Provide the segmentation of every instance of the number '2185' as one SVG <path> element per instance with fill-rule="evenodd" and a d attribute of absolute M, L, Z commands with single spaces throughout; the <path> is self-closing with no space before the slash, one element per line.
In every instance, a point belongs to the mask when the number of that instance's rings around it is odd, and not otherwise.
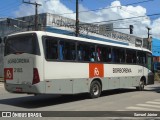
<path fill-rule="evenodd" d="M 23 69 L 21 68 L 14 68 L 14 72 L 23 72 Z"/>

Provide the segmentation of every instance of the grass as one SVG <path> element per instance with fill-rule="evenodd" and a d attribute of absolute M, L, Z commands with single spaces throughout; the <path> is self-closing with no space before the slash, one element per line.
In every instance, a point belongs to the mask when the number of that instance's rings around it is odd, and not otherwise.
<path fill-rule="evenodd" d="M 154 75 L 154 80 L 156 81 L 160 81 L 160 72 L 155 72 Z"/>

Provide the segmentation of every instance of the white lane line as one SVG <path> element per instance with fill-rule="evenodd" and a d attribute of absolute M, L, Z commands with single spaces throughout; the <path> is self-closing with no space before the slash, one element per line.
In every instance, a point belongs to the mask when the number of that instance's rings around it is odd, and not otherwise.
<path fill-rule="evenodd" d="M 118 111 L 125 111 L 127 110 L 118 109 L 120 110 L 115 110 Z"/>
<path fill-rule="evenodd" d="M 156 109 L 147 108 L 141 107 L 136 107 L 132 106 L 130 107 L 125 108 L 128 109 L 133 110 L 137 110 L 150 111 L 160 111 Z"/>
<path fill-rule="evenodd" d="M 148 101 L 145 103 L 154 104 L 160 104 L 160 102 Z"/>
<path fill-rule="evenodd" d="M 160 106 L 147 104 L 137 104 L 137 106 L 149 107 L 160 108 Z"/>

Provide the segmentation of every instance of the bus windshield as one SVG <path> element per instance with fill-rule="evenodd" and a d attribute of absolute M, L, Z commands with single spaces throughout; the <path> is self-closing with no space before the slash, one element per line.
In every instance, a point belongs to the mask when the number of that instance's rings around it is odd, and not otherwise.
<path fill-rule="evenodd" d="M 30 33 L 28 34 L 17 35 L 10 37 L 8 37 L 8 38 L 5 45 L 5 56 L 11 54 L 16 54 L 27 53 L 36 55 L 40 55 L 40 52 L 37 38 L 36 34 Z"/>

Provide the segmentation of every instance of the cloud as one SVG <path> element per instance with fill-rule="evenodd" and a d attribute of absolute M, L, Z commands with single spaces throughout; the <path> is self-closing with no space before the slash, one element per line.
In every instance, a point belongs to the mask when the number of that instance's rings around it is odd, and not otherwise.
<path fill-rule="evenodd" d="M 14 12 L 15 16 L 18 17 L 26 16 L 31 15 L 35 12 L 34 7 L 35 6 L 30 5 L 22 4 L 17 11 Z"/>
<path fill-rule="evenodd" d="M 159 29 L 160 22 L 160 18 L 156 20 L 152 21 L 147 17 L 147 9 L 139 5 L 135 6 L 130 6 L 132 5 L 126 6 L 121 5 L 121 2 L 117 0 L 114 0 L 110 5 L 105 7 L 104 9 L 100 8 L 98 8 L 102 10 L 94 11 L 89 11 L 87 10 L 90 10 L 88 8 L 81 4 L 79 6 L 80 11 L 79 16 L 80 21 L 90 23 L 104 21 L 109 21 L 102 24 L 108 24 L 113 22 L 115 28 L 129 28 L 129 25 L 134 25 L 133 35 L 139 36 L 142 37 L 147 37 L 147 31 L 146 27 L 152 27 L 152 36 L 159 37 L 160 39 L 160 27 Z M 43 4 L 43 6 L 39 7 L 39 13 L 50 12 L 48 13 L 59 14 L 63 14 L 64 18 L 65 17 L 72 18 L 70 19 L 75 19 L 75 14 L 64 14 L 65 13 L 72 13 L 73 11 L 62 3 L 60 0 L 36 0 L 39 3 Z M 28 5 L 24 4 L 20 6 L 18 11 L 15 11 L 15 13 L 17 17 L 29 15 L 33 14 L 35 11 L 35 9 L 33 5 Z M 108 22 L 111 20 L 123 19 L 127 18 L 136 17 L 139 16 L 145 16 L 139 18 L 131 19 L 120 21 L 114 21 Z M 130 34 L 129 33 L 129 29 L 115 29 L 115 30 Z M 81 12 L 83 11 L 87 11 L 87 12 Z"/>
<path fill-rule="evenodd" d="M 155 20 L 154 20 L 151 26 L 152 30 L 151 31 L 154 36 L 154 37 L 159 38 L 160 38 L 160 18 L 159 18 Z"/>
<path fill-rule="evenodd" d="M 114 24 L 114 28 L 129 28 L 129 25 L 134 25 L 134 35 L 136 35 L 142 37 L 147 37 L 147 31 L 146 26 L 150 26 L 151 21 L 150 20 L 146 15 L 146 9 L 141 6 L 122 6 L 120 2 L 120 1 L 115 0 L 117 1 L 112 2 L 110 6 L 106 6 L 104 9 L 97 11 L 92 12 L 80 13 L 80 20 L 82 21 L 92 23 L 90 22 L 107 21 L 109 22 L 105 22 L 102 24 L 107 24 L 112 23 Z M 133 17 L 137 17 L 140 16 L 145 16 L 139 18 L 117 21 L 111 21 L 113 20 L 129 18 Z M 129 35 L 129 29 L 114 29 L 121 32 L 128 33 Z M 88 9 L 83 6 L 84 5 L 80 5 L 80 10 L 83 11 L 87 10 Z"/>
<path fill-rule="evenodd" d="M 65 13 L 73 13 L 73 10 L 72 10 L 68 8 L 62 3 L 61 4 L 60 0 L 34 0 L 30 1 L 33 2 L 37 1 L 36 2 L 43 5 L 38 7 L 38 12 L 40 13 L 44 13 L 46 12 L 56 14 L 63 14 L 65 15 L 63 16 L 68 17 L 74 19 L 75 19 L 75 15 L 73 14 L 64 14 Z M 20 17 L 24 16 L 33 15 L 35 12 L 35 7 L 34 5 L 26 4 L 22 4 L 17 11 L 14 12 L 14 13 L 16 17 Z"/>

